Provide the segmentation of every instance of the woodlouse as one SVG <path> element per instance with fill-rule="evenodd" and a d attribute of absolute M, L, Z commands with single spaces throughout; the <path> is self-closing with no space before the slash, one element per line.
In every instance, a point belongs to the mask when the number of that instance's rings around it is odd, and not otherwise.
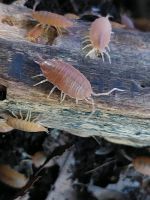
<path fill-rule="evenodd" d="M 38 24 L 32 28 L 27 34 L 27 36 L 26 36 L 29 41 L 36 42 L 36 41 L 44 32 L 44 31 L 43 27 L 39 24 Z"/>
<path fill-rule="evenodd" d="M 113 88 L 113 89 L 105 93 L 97 93 L 93 92 L 91 85 L 87 78 L 78 70 L 75 68 L 70 64 L 58 59 L 52 59 L 44 60 L 43 58 L 39 57 L 39 61 L 34 61 L 39 64 L 42 71 L 42 74 L 40 74 L 33 77 L 42 76 L 44 76 L 46 78 L 33 86 L 36 86 L 43 83 L 48 81 L 52 83 L 54 86 L 51 90 L 48 96 L 48 97 L 51 95 L 55 88 L 58 88 L 61 92 L 61 102 L 63 102 L 66 96 L 67 95 L 72 98 L 76 99 L 76 104 L 80 100 L 84 100 L 89 103 L 92 104 L 93 108 L 92 113 L 96 112 L 95 111 L 94 101 L 92 97 L 93 96 L 102 96 L 111 94 L 114 91 L 124 91 L 122 90 L 117 88 Z"/>
<path fill-rule="evenodd" d="M 27 183 L 29 179 L 27 177 L 26 178 L 24 174 L 20 173 L 13 169 L 8 165 L 0 164 L 0 180 L 4 183 L 14 188 L 20 188 L 24 187 Z"/>
<path fill-rule="evenodd" d="M 150 157 L 146 156 L 139 156 L 135 158 L 130 158 L 132 157 L 128 156 L 124 150 L 121 150 L 121 152 L 127 160 L 131 161 L 133 166 L 135 169 L 136 170 L 141 173 L 145 175 L 150 175 Z"/>
<path fill-rule="evenodd" d="M 82 48 L 83 50 L 89 48 L 89 47 L 92 48 L 86 55 L 86 57 L 88 56 L 93 57 L 93 55 L 96 55 L 101 54 L 103 62 L 104 60 L 104 54 L 107 55 L 108 58 L 110 63 L 111 63 L 110 55 L 109 55 L 108 51 L 110 51 L 109 47 L 110 37 L 111 39 L 112 28 L 111 24 L 109 21 L 109 16 L 105 16 L 107 17 L 101 17 L 97 19 L 93 22 L 92 23 L 90 27 L 89 35 L 85 37 L 85 39 L 83 42 L 84 45 L 86 42 L 86 45 Z"/>
<path fill-rule="evenodd" d="M 55 27 L 59 35 L 60 33 L 61 35 L 62 29 L 66 29 L 73 26 L 73 22 L 65 17 L 59 14 L 45 11 L 33 11 L 32 17 L 38 21 L 41 25 L 46 25 Z"/>
<path fill-rule="evenodd" d="M 32 162 L 37 169 L 39 167 L 46 161 L 47 157 L 45 153 L 41 151 L 36 152 L 33 156 L 32 154 Z"/>
<path fill-rule="evenodd" d="M 150 157 L 142 156 L 138 156 L 140 157 L 136 157 L 135 160 L 134 158 L 132 162 L 135 169 L 139 172 L 145 175 L 149 175 L 150 177 Z"/>
<path fill-rule="evenodd" d="M 16 116 L 12 111 L 13 117 L 12 116 L 8 116 L 6 122 L 10 127 L 13 127 L 13 129 L 17 129 L 22 131 L 31 132 L 47 132 L 48 134 L 48 130 L 45 127 L 40 124 L 41 123 L 36 122 L 37 118 L 36 118 L 31 121 L 31 113 L 29 110 L 26 117 L 24 120 L 21 112 L 20 110 L 20 118 L 17 117 L 19 116 Z"/>

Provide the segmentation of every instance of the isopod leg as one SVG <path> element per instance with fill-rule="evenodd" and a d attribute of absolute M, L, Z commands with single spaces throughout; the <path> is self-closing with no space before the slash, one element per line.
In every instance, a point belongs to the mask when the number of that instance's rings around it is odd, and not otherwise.
<path fill-rule="evenodd" d="M 51 97 L 50 96 L 57 87 L 55 86 L 54 86 L 49 93 L 49 94 L 47 98 Z"/>
<path fill-rule="evenodd" d="M 18 119 L 17 115 L 12 111 L 11 110 L 12 115 L 16 118 Z"/>
<path fill-rule="evenodd" d="M 33 6 L 33 11 L 37 10 L 36 9 L 36 8 L 40 2 L 39 0 L 37 2 L 36 0 Z"/>
<path fill-rule="evenodd" d="M 29 115 L 29 110 L 28 110 L 25 120 L 26 121 L 28 121 Z"/>
<path fill-rule="evenodd" d="M 19 113 L 22 120 L 23 120 L 23 118 L 22 113 L 20 108 Z"/>
<path fill-rule="evenodd" d="M 65 100 L 66 94 L 64 93 L 60 102 L 61 103 Z"/>
<path fill-rule="evenodd" d="M 50 27 L 48 26 L 50 25 L 46 25 L 44 29 L 46 33 L 48 31 Z"/>
<path fill-rule="evenodd" d="M 92 47 L 92 44 L 88 44 L 81 49 L 83 50 L 89 47 Z"/>
<path fill-rule="evenodd" d="M 95 137 L 97 136 L 92 136 L 95 141 L 101 146 L 102 146 L 102 143 Z"/>
<path fill-rule="evenodd" d="M 90 43 L 90 39 L 84 39 L 86 40 L 82 41 L 82 44 L 86 43 Z"/>
<path fill-rule="evenodd" d="M 29 112 L 28 120 L 30 123 L 31 119 L 31 109 Z"/>
<path fill-rule="evenodd" d="M 61 29 L 55 26 L 55 28 L 57 31 L 58 35 L 60 35 L 61 37 L 62 33 Z"/>
<path fill-rule="evenodd" d="M 110 49 L 108 45 L 106 48 L 110 53 Z"/>
<path fill-rule="evenodd" d="M 78 99 L 76 99 L 76 104 L 78 104 Z"/>
<path fill-rule="evenodd" d="M 88 52 L 85 56 L 85 57 L 90 56 L 90 54 L 96 53 L 95 52 L 95 48 L 94 48 Z"/>
<path fill-rule="evenodd" d="M 91 98 L 85 98 L 85 101 L 90 104 L 92 104 L 92 111 L 90 115 L 89 115 L 87 119 L 89 119 L 95 112 L 95 106 L 94 99 L 90 97 Z"/>
<path fill-rule="evenodd" d="M 62 90 L 61 92 L 60 101 L 62 101 L 63 95 L 64 94 Z"/>
<path fill-rule="evenodd" d="M 90 36 L 88 35 L 84 36 L 83 39 L 85 39 L 89 38 L 90 40 Z"/>
<path fill-rule="evenodd" d="M 38 119 L 41 119 L 41 115 L 40 114 L 32 120 L 32 122 L 36 122 L 40 120 Z"/>
<path fill-rule="evenodd" d="M 104 53 L 106 54 L 109 60 L 110 65 L 111 63 L 111 59 L 109 54 L 106 50 Z"/>
<path fill-rule="evenodd" d="M 104 62 L 104 53 L 102 51 L 101 54 L 103 62 Z"/>
<path fill-rule="evenodd" d="M 59 33 L 60 37 L 62 35 L 62 31 L 60 27 L 59 29 L 57 26 L 57 29 Z"/>
<path fill-rule="evenodd" d="M 31 77 L 34 78 L 44 76 L 43 74 L 39 74 L 37 75 Z"/>
<path fill-rule="evenodd" d="M 36 86 L 43 83 L 48 81 L 49 80 L 45 79 L 41 81 L 36 84 L 32 85 L 35 86 Z"/>

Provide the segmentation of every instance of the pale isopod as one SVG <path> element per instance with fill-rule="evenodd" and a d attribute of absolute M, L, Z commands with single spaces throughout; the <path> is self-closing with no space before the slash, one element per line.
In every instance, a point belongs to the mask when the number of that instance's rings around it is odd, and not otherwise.
<path fill-rule="evenodd" d="M 58 59 L 51 59 L 45 60 L 41 58 L 40 57 L 40 61 L 35 61 L 39 64 L 42 71 L 42 74 L 36 75 L 35 77 L 39 76 L 43 76 L 47 79 L 45 79 L 34 85 L 35 86 L 48 81 L 52 83 L 54 86 L 51 90 L 48 96 L 48 97 L 51 95 L 55 88 L 58 88 L 61 92 L 61 102 L 65 100 L 66 95 L 67 95 L 72 98 L 76 99 L 76 104 L 80 100 L 84 100 L 89 103 L 93 105 L 93 108 L 92 113 L 96 112 L 95 111 L 94 101 L 92 97 L 93 96 L 101 96 L 108 95 L 115 91 L 124 91 L 122 90 L 117 88 L 113 88 L 113 89 L 105 93 L 96 93 L 92 91 L 91 85 L 87 78 L 78 70 L 75 68 L 70 64 Z"/>
<path fill-rule="evenodd" d="M 33 155 L 32 156 L 32 161 L 35 167 L 37 168 L 41 166 L 46 160 L 47 158 L 44 152 L 40 151 L 38 152 L 37 152 Z"/>
<path fill-rule="evenodd" d="M 110 64 L 111 62 L 110 56 L 108 52 L 110 51 L 109 46 L 110 39 L 111 37 L 112 29 L 111 22 L 110 24 L 108 17 L 110 16 L 105 16 L 107 17 L 101 17 L 97 19 L 93 22 L 92 23 L 90 27 L 89 35 L 85 37 L 85 41 L 84 39 L 83 44 L 86 43 L 86 44 L 83 48 L 83 50 L 88 48 L 92 48 L 91 49 L 86 55 L 86 57 L 88 56 L 93 57 L 93 55 L 96 55 L 101 54 L 103 62 L 104 60 L 104 54 L 108 57 Z"/>
<path fill-rule="evenodd" d="M 58 33 L 61 34 L 61 29 L 66 29 L 73 26 L 73 22 L 65 17 L 65 16 L 55 13 L 44 11 L 33 11 L 32 17 L 38 21 L 41 25 L 46 25 L 55 27 Z"/>
<path fill-rule="evenodd" d="M 46 129 L 44 126 L 37 122 L 36 121 L 35 123 L 36 119 L 33 119 L 31 122 L 31 113 L 29 110 L 26 117 L 24 120 L 21 112 L 20 110 L 20 118 L 13 113 L 11 113 L 15 116 L 11 117 L 13 116 L 8 116 L 7 120 L 6 121 L 7 124 L 11 127 L 13 127 L 13 129 L 17 129 L 22 131 L 31 132 L 46 132 L 48 133 L 47 127 Z"/>
<path fill-rule="evenodd" d="M 32 28 L 27 34 L 27 36 L 26 36 L 29 41 L 35 42 L 44 32 L 44 31 L 43 27 L 39 24 L 38 24 Z"/>
<path fill-rule="evenodd" d="M 135 169 L 139 172 L 145 175 L 149 175 L 150 177 L 150 157 L 144 156 L 140 156 L 134 159 L 133 160 L 132 162 Z"/>
<path fill-rule="evenodd" d="M 26 178 L 24 174 L 18 172 L 13 169 L 8 165 L 0 164 L 0 181 L 1 181 L 6 184 L 14 188 L 20 188 L 24 187 L 27 183 L 29 179 L 27 177 Z"/>

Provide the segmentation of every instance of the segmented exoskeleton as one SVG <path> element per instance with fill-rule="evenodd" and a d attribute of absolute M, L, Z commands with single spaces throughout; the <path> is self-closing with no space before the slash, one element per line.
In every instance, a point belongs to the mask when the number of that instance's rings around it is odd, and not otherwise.
<path fill-rule="evenodd" d="M 63 29 L 67 30 L 66 29 L 73 26 L 73 22 L 65 17 L 65 16 L 55 13 L 44 11 L 33 11 L 32 17 L 38 21 L 41 25 L 48 26 L 46 25 L 55 27 L 59 35 L 60 34 L 62 33 L 62 29 Z"/>
<path fill-rule="evenodd" d="M 88 56 L 92 57 L 96 55 L 101 54 L 103 62 L 104 60 L 104 55 L 107 55 L 108 58 L 110 63 L 111 63 L 111 60 L 108 52 L 110 51 L 109 47 L 110 37 L 111 39 L 112 28 L 111 24 L 109 21 L 108 16 L 104 17 L 101 17 L 97 19 L 93 22 L 92 23 L 90 27 L 89 34 L 90 35 L 85 36 L 85 40 L 83 41 L 83 45 L 85 45 L 82 49 L 84 50 L 88 48 L 91 50 L 86 54 L 86 58 Z"/>
<path fill-rule="evenodd" d="M 39 123 L 41 122 L 36 122 L 37 120 L 36 118 L 32 120 L 31 119 L 31 113 L 29 110 L 25 119 L 23 119 L 23 116 L 20 110 L 20 118 L 12 112 L 13 116 L 8 116 L 6 120 L 7 125 L 13 128 L 13 129 L 17 129 L 22 131 L 31 132 L 46 132 L 48 133 L 47 127 L 46 129 L 42 124 Z"/>
<path fill-rule="evenodd" d="M 96 93 L 92 91 L 91 85 L 87 78 L 78 70 L 75 68 L 70 64 L 58 59 L 51 59 L 45 60 L 40 57 L 40 61 L 35 61 L 39 64 L 42 71 L 42 74 L 36 75 L 35 77 L 39 76 L 43 76 L 47 79 L 45 79 L 34 85 L 35 86 L 48 81 L 52 83 L 54 86 L 51 90 L 48 96 L 48 97 L 51 95 L 55 88 L 58 88 L 61 92 L 61 102 L 63 102 L 66 96 L 67 95 L 72 98 L 76 99 L 76 104 L 80 100 L 84 100 L 89 103 L 93 105 L 93 108 L 92 113 L 96 112 L 95 111 L 94 101 L 92 97 L 93 96 L 103 96 L 111 94 L 114 91 L 123 91 L 123 90 L 116 88 L 114 88 L 108 92 L 104 93 Z"/>

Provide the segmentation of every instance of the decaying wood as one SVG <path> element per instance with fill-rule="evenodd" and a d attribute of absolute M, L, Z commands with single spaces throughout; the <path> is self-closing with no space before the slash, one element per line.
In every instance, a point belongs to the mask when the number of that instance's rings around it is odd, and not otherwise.
<path fill-rule="evenodd" d="M 24 12 L 16 7 L 7 6 L 7 9 L 0 5 L 0 14 L 3 7 L 3 16 L 6 12 L 13 15 L 14 9 L 16 16 L 21 16 L 20 18 L 16 18 L 15 25 L 11 26 L 3 23 L 0 24 L 0 85 L 4 85 L 7 89 L 7 93 L 6 100 L 0 101 L 0 107 L 1 113 L 5 113 L 7 109 L 16 112 L 20 109 L 25 114 L 28 108 L 36 115 L 41 114 L 41 118 L 46 119 L 45 126 L 64 130 L 76 135 L 84 137 L 93 136 L 93 135 L 103 137 L 108 140 L 117 143 L 135 146 L 148 146 L 150 143 L 150 58 L 150 33 L 145 33 L 138 31 L 132 31 L 121 29 L 113 29 L 114 33 L 110 44 L 112 65 L 106 60 L 104 64 L 101 58 L 93 59 L 85 58 L 85 53 L 81 51 L 81 46 L 82 39 L 88 31 L 89 24 L 82 21 L 76 22 L 70 33 L 56 38 L 53 46 L 30 43 L 25 37 L 27 30 L 27 26 L 29 19 L 25 13 L 32 13 L 25 7 Z M 47 97 L 52 85 L 48 83 L 33 87 L 35 83 L 39 82 L 40 78 L 33 79 L 32 77 L 40 73 L 40 67 L 34 62 L 38 54 L 46 58 L 61 58 L 70 63 L 78 69 L 90 80 L 92 87 L 95 92 L 104 92 L 116 87 L 126 90 L 123 92 L 118 92 L 106 97 L 99 97 L 95 98 L 96 113 L 88 120 L 86 120 L 92 109 L 92 106 L 83 101 L 76 105 L 75 100 L 68 97 L 61 105 L 60 102 L 60 91 L 56 90 L 49 99 Z M 16 23 L 19 19 L 19 25 Z M 22 21 L 23 26 L 20 25 Z"/>

